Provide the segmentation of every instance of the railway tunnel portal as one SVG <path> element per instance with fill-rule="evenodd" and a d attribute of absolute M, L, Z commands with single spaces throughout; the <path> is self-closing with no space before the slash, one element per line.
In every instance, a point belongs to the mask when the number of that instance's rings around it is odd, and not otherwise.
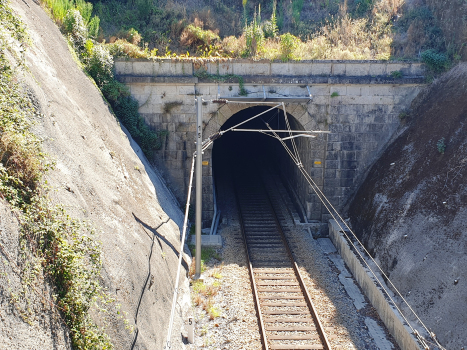
<path fill-rule="evenodd" d="M 418 62 L 346 61 L 272 62 L 243 60 L 211 61 L 178 61 L 167 59 L 158 61 L 128 60 L 115 61 L 116 77 L 129 86 L 132 96 L 139 101 L 141 114 L 149 126 L 155 130 L 169 130 L 161 150 L 155 151 L 152 160 L 160 170 L 180 203 L 185 201 L 191 161 L 195 147 L 196 117 L 195 96 L 201 96 L 205 101 L 203 108 L 203 139 L 268 109 L 280 102 L 284 103 L 291 129 L 329 131 L 314 138 L 297 137 L 295 140 L 305 169 L 336 208 L 342 209 L 363 180 L 366 171 L 384 149 L 393 135 L 404 123 L 404 116 L 424 84 L 424 66 Z M 308 220 L 327 221 L 330 217 L 294 163 L 277 140 L 257 132 L 228 132 L 214 142 L 214 146 L 203 153 L 203 227 L 209 227 L 214 211 L 213 185 L 220 167 L 227 167 L 242 157 L 247 163 L 255 155 L 261 154 L 262 163 L 279 170 L 281 176 L 298 198 L 298 203 Z M 266 129 L 265 121 L 284 129 L 284 111 L 276 109 L 240 127 L 252 129 Z M 209 102 L 221 98 L 229 99 L 229 103 L 221 105 Z"/>

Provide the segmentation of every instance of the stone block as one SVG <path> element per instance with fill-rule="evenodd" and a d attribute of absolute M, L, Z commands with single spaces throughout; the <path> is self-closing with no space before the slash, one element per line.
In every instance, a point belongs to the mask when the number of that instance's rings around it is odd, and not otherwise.
<path fill-rule="evenodd" d="M 339 152 L 337 151 L 330 151 L 328 150 L 326 154 L 326 160 L 337 160 L 339 157 Z"/>
<path fill-rule="evenodd" d="M 354 142 L 354 150 L 357 151 L 362 150 L 364 145 L 364 143 L 362 142 Z"/>
<path fill-rule="evenodd" d="M 317 186 L 322 186 L 324 182 L 324 179 L 321 177 L 313 177 L 313 179 Z"/>
<path fill-rule="evenodd" d="M 353 132 L 355 136 L 355 140 L 356 142 L 360 142 L 364 141 L 363 138 L 363 134 L 359 133 L 355 133 L 355 129 L 353 124 L 352 126 L 352 132 Z"/>
<path fill-rule="evenodd" d="M 369 124 L 369 132 L 374 132 L 378 133 L 382 131 L 383 129 L 383 124 Z"/>
<path fill-rule="evenodd" d="M 369 64 L 363 63 L 346 63 L 346 75 L 349 76 L 364 76 L 369 75 Z"/>
<path fill-rule="evenodd" d="M 333 63 L 332 65 L 332 69 L 331 74 L 334 75 L 338 75 L 336 76 L 342 75 L 346 75 L 346 64 L 344 63 Z"/>
<path fill-rule="evenodd" d="M 330 87 L 330 95 L 332 96 L 333 93 L 337 93 L 339 97 L 340 96 L 344 96 L 347 95 L 347 87 L 345 86 L 338 86 L 334 85 Z"/>
<path fill-rule="evenodd" d="M 336 170 L 334 169 L 325 169 L 324 178 L 327 179 L 335 179 L 336 177 Z"/>
<path fill-rule="evenodd" d="M 338 125 L 334 124 L 329 126 L 332 133 L 330 134 L 328 134 L 328 142 L 335 142 L 339 141 L 339 137 L 338 130 L 333 130 L 336 129 L 337 129 Z M 332 125 L 332 129 L 331 127 Z"/>
<path fill-rule="evenodd" d="M 149 76 L 153 75 L 153 62 L 150 61 L 146 62 L 139 61 L 137 62 L 133 62 L 133 75 L 142 76 Z"/>
<path fill-rule="evenodd" d="M 369 125 L 367 124 L 357 123 L 353 125 L 354 129 L 354 132 L 359 133 L 364 133 L 368 132 L 369 128 Z"/>
<path fill-rule="evenodd" d="M 353 186 L 353 179 L 351 178 L 348 178 L 344 179 L 340 179 L 340 185 L 343 187 L 349 187 Z"/>
<path fill-rule="evenodd" d="M 426 69 L 425 65 L 421 63 L 411 63 L 409 71 L 410 75 L 415 76 L 421 76 L 425 75 Z"/>
<path fill-rule="evenodd" d="M 124 60 L 125 61 L 116 61 L 115 64 L 115 71 L 116 75 L 133 75 L 133 62 Z"/>
<path fill-rule="evenodd" d="M 347 142 L 342 142 L 342 150 L 347 151 L 353 151 L 355 149 L 354 146 L 355 143 L 351 141 Z"/>
<path fill-rule="evenodd" d="M 372 95 L 375 96 L 394 96 L 394 93 L 396 89 L 391 86 L 385 85 L 381 85 L 377 86 L 373 86 L 371 90 Z"/>
<path fill-rule="evenodd" d="M 355 140 L 355 134 L 353 133 L 347 133 L 343 134 L 340 134 L 340 141 L 343 142 L 354 142 Z M 348 126 L 347 124 L 346 126 Z"/>
<path fill-rule="evenodd" d="M 341 166 L 339 167 L 342 169 L 351 169 L 349 170 L 357 169 L 358 165 L 358 162 L 356 161 L 341 160 L 340 163 Z"/>
<path fill-rule="evenodd" d="M 360 96 L 362 95 L 361 88 L 360 86 L 347 86 L 346 89 L 346 95 L 353 96 Z"/>
<path fill-rule="evenodd" d="M 351 179 L 355 178 L 356 172 L 356 170 L 354 169 L 340 169 L 336 171 L 337 173 L 337 177 L 338 177 L 342 179 Z"/>
<path fill-rule="evenodd" d="M 356 152 L 354 151 L 343 151 L 341 156 L 343 160 L 356 160 Z"/>
<path fill-rule="evenodd" d="M 295 69 L 299 67 L 296 65 L 292 65 L 291 62 L 281 63 L 283 62 L 271 62 L 270 67 L 271 76 L 272 75 L 276 75 L 280 76 L 287 75 L 295 75 Z M 307 74 L 302 74 L 305 75 L 309 75 Z"/>
<path fill-rule="evenodd" d="M 256 62 L 252 63 L 246 62 L 235 62 L 233 65 L 233 74 L 240 75 L 270 75 L 270 63 L 262 63 Z"/>
<path fill-rule="evenodd" d="M 195 89 L 195 85 L 178 85 L 177 88 L 177 94 L 180 95 L 187 95 L 192 96 L 193 100 L 194 99 Z"/>
<path fill-rule="evenodd" d="M 387 75 L 387 64 L 385 63 L 370 63 L 369 68 L 369 72 L 367 73 L 371 76 L 383 76 Z"/>
<path fill-rule="evenodd" d="M 326 76 L 331 75 L 332 65 L 332 63 L 324 62 L 313 62 L 312 65 L 311 69 L 312 75 L 318 75 Z"/>
<path fill-rule="evenodd" d="M 339 162 L 336 160 L 326 160 L 325 163 L 326 169 L 338 169 L 339 167 Z"/>
<path fill-rule="evenodd" d="M 226 62 L 219 62 L 216 68 L 215 69 L 215 73 L 213 72 L 212 74 L 217 74 L 217 72 L 221 75 L 233 74 L 233 63 L 228 61 Z"/>
<path fill-rule="evenodd" d="M 392 72 L 399 71 L 403 72 L 404 75 L 410 75 L 410 65 L 406 63 L 388 63 L 387 66 L 387 75 L 391 75 Z"/>

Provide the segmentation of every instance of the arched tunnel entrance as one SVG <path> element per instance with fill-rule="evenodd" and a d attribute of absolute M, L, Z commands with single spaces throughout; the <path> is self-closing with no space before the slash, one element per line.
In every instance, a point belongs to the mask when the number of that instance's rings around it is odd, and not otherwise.
<path fill-rule="evenodd" d="M 218 188 L 224 186 L 232 186 L 235 181 L 245 181 L 250 176 L 261 176 L 274 177 L 283 183 L 290 195 L 294 209 L 301 221 L 308 219 L 321 219 L 320 215 L 313 216 L 309 207 L 311 190 L 296 165 L 292 160 L 280 142 L 275 138 L 260 132 L 230 131 L 214 142 L 212 153 L 212 162 L 214 182 Z M 238 127 L 238 129 L 268 130 L 266 123 L 273 129 L 286 131 L 287 127 L 283 109 L 276 108 Z M 226 130 L 254 116 L 271 108 L 271 106 L 255 106 L 241 110 L 228 119 L 220 129 Z M 313 150 L 317 140 L 305 137 L 294 138 L 299 153 L 306 170 L 313 162 Z M 287 113 L 289 123 L 292 130 L 305 130 L 301 124 L 291 115 Z M 218 191 L 218 200 L 221 206 L 225 200 L 222 196 L 223 191 Z M 286 137 L 290 134 L 280 133 L 280 137 Z M 286 140 L 287 145 L 291 148 L 291 140 Z"/>

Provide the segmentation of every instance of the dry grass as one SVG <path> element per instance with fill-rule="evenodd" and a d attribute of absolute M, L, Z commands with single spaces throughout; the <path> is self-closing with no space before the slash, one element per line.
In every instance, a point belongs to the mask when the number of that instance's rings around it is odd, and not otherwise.
<path fill-rule="evenodd" d="M 393 38 L 392 29 L 392 18 L 397 12 L 401 5 L 401 0 L 382 0 L 376 3 L 370 15 L 362 18 L 353 18 L 342 10 L 338 17 L 328 22 L 309 40 L 303 41 L 295 37 L 293 47 L 290 53 L 284 51 L 290 49 L 283 45 L 279 38 L 267 38 L 261 47 L 257 49 L 255 55 L 251 58 L 272 60 L 283 59 L 305 60 L 318 59 L 349 59 L 353 60 L 366 59 L 389 59 L 391 54 L 391 46 Z M 243 35 L 237 38 L 229 36 L 222 41 L 222 49 L 232 57 L 244 57 L 247 50 L 245 37 Z"/>

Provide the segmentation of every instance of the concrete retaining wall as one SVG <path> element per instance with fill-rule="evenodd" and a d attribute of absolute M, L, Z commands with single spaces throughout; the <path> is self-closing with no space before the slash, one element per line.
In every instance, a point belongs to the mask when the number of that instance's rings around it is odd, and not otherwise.
<path fill-rule="evenodd" d="M 350 248 L 344 236 L 335 220 L 329 220 L 329 236 L 343 259 L 357 281 L 363 291 L 377 311 L 381 319 L 402 350 L 420 350 L 421 348 L 415 338 L 411 333 L 409 326 L 405 323 L 397 310 L 386 298 L 378 285 L 374 276 L 370 274 L 369 269 L 362 265 Z"/>

